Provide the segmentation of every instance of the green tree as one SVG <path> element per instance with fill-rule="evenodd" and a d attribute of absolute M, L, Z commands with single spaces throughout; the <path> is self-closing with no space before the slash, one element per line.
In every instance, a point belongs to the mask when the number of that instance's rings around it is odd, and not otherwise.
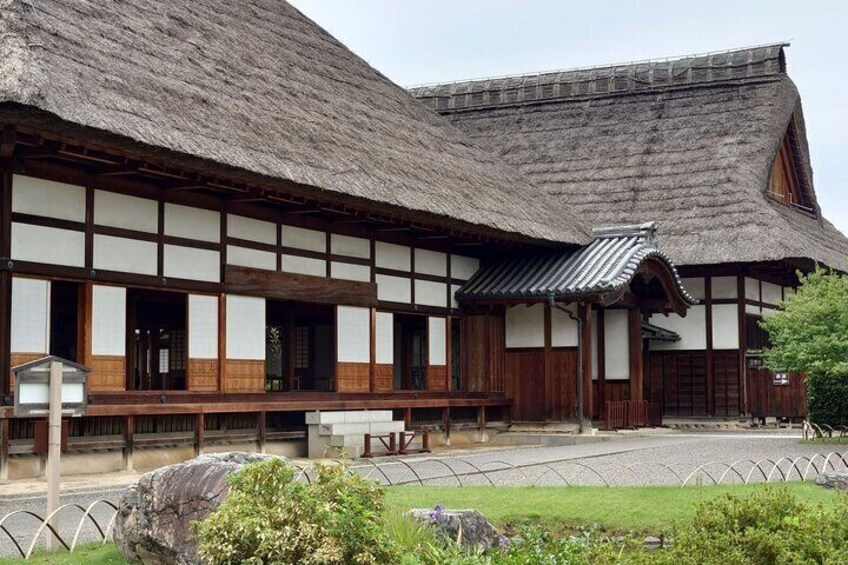
<path fill-rule="evenodd" d="M 796 371 L 825 376 L 848 375 L 848 278 L 817 266 L 815 271 L 806 275 L 799 273 L 800 285 L 796 293 L 783 303 L 775 314 L 762 321 L 761 325 L 769 334 L 771 345 L 765 352 L 765 360 L 767 368 L 777 371 Z"/>

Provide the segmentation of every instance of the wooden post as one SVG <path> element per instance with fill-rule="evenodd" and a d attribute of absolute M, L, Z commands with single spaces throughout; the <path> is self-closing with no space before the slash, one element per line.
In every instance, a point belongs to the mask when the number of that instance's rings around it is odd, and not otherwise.
<path fill-rule="evenodd" d="M 738 366 L 738 384 L 742 399 L 740 409 L 743 414 L 749 414 L 747 370 L 746 356 L 747 344 L 746 316 L 745 279 L 744 274 L 737 275 L 737 292 L 739 335 Z"/>
<path fill-rule="evenodd" d="M 405 410 L 404 416 L 404 420 L 405 428 L 408 429 L 411 427 L 412 421 L 412 414 L 411 407 L 407 407 Z"/>
<path fill-rule="evenodd" d="M 257 425 L 258 433 L 259 451 L 262 455 L 266 453 L 266 428 L 267 424 L 266 419 L 266 411 L 262 411 L 257 413 Z"/>
<path fill-rule="evenodd" d="M 223 391 L 226 387 L 226 376 L 227 370 L 226 347 L 226 294 L 222 293 L 219 295 L 218 308 L 218 376 L 217 391 Z"/>
<path fill-rule="evenodd" d="M 377 313 L 375 307 L 370 307 L 370 326 L 369 349 L 369 391 L 374 392 L 376 388 L 376 340 Z"/>
<path fill-rule="evenodd" d="M 543 364 L 544 370 L 544 395 L 545 419 L 549 421 L 555 418 L 553 411 L 553 363 L 552 340 L 552 318 L 550 305 L 546 303 L 544 306 L 544 354 Z"/>
<path fill-rule="evenodd" d="M 202 455 L 205 444 L 205 414 L 201 412 L 196 415 L 195 430 L 195 452 L 196 456 Z"/>
<path fill-rule="evenodd" d="M 451 426 L 450 409 L 446 407 L 442 409 L 442 425 L 444 437 L 446 444 L 450 446 L 450 428 Z"/>
<path fill-rule="evenodd" d="M 6 397 L 14 392 L 10 389 L 11 363 L 10 357 L 11 351 L 11 308 L 12 276 L 8 266 L 11 255 L 11 207 L 12 185 L 11 160 L 4 164 L 4 172 L 2 176 L 2 192 L 0 192 L 0 371 L 2 371 L 2 380 L 0 380 L 0 397 Z"/>
<path fill-rule="evenodd" d="M 605 311 L 599 308 L 597 314 L 597 327 L 596 334 L 597 338 L 598 390 L 598 416 L 600 420 L 604 420 L 605 409 L 607 400 L 605 381 Z"/>
<path fill-rule="evenodd" d="M 643 400 L 643 373 L 642 350 L 641 318 L 639 309 L 628 309 L 629 343 L 630 373 L 630 401 L 634 403 Z"/>
<path fill-rule="evenodd" d="M 59 508 L 60 500 L 61 454 L 62 426 L 62 384 L 63 364 L 58 361 L 53 361 L 50 366 L 49 389 L 49 417 L 48 448 L 46 472 L 47 484 L 47 503 L 46 516 L 49 517 Z M 59 540 L 51 534 L 48 538 L 47 546 L 49 551 L 57 551 L 60 546 Z M 51 524 L 58 529 L 58 522 L 55 518 L 50 520 Z"/>
<path fill-rule="evenodd" d="M 0 422 L 0 480 L 8 480 L 9 476 L 8 472 L 10 429 L 10 420 L 7 418 L 3 418 Z"/>
<path fill-rule="evenodd" d="M 583 418 L 591 422 L 593 414 L 593 406 L 594 396 L 592 386 L 592 310 L 590 304 L 581 304 L 578 308 L 578 315 L 581 320 L 582 330 L 581 342 L 582 344 L 582 361 L 583 405 Z"/>
<path fill-rule="evenodd" d="M 713 347 L 713 320 L 711 288 L 711 277 L 706 275 L 704 284 L 705 294 L 705 302 L 706 368 L 707 414 L 711 417 L 715 415 L 715 369 Z"/>
<path fill-rule="evenodd" d="M 125 417 L 124 442 L 124 464 L 126 471 L 134 471 L 133 453 L 134 443 L 134 416 L 130 415 Z"/>

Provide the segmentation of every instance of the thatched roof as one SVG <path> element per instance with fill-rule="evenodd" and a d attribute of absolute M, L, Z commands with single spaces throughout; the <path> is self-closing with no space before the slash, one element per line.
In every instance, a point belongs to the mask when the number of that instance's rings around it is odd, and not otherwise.
<path fill-rule="evenodd" d="M 848 240 L 821 216 L 812 187 L 812 174 L 798 90 L 786 74 L 783 44 L 682 59 L 455 83 L 414 88 L 413 94 L 526 174 L 542 191 L 558 200 L 560 210 L 572 210 L 595 226 L 658 221 L 660 246 L 680 265 L 810 259 L 848 271 Z M 780 204 L 766 196 L 770 170 L 790 121 L 794 120 L 794 149 L 803 188 L 811 195 L 812 213 Z"/>
<path fill-rule="evenodd" d="M 230 167 L 269 179 L 282 179 L 310 186 L 317 198 L 347 198 L 364 204 L 377 202 L 385 210 L 424 212 L 430 217 L 454 220 L 461 229 L 481 229 L 520 239 L 579 244 L 589 241 L 588 231 L 571 215 L 524 196 L 534 190 L 524 177 L 423 106 L 283 0 L 224 1 L 104 0 L 0 0 L 0 119 L 9 120 L 34 108 L 92 132 L 113 134 L 164 159 L 183 164 Z"/>

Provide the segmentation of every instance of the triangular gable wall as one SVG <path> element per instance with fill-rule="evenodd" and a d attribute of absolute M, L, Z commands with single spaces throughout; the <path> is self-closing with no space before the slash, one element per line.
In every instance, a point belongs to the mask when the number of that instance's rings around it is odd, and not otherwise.
<path fill-rule="evenodd" d="M 785 134 L 773 163 L 768 186 L 768 196 L 782 203 L 802 208 L 811 212 L 815 211 L 811 190 L 804 174 L 796 140 L 794 118 Z"/>

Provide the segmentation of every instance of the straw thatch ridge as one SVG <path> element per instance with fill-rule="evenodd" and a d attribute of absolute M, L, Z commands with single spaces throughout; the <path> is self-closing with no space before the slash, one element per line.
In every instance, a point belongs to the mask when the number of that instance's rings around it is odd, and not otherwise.
<path fill-rule="evenodd" d="M 637 63 L 629 70 L 616 67 L 616 76 L 639 77 L 646 68 L 677 69 L 680 81 L 649 84 L 633 81 L 612 92 L 601 92 L 596 86 L 576 95 L 578 88 L 562 74 L 556 83 L 561 90 L 544 98 L 536 85 L 536 99 L 509 95 L 504 84 L 522 85 L 520 78 L 503 79 L 496 86 L 491 80 L 416 88 L 413 92 L 499 156 L 518 167 L 537 186 L 559 202 L 559 209 L 573 211 L 593 225 L 630 224 L 653 221 L 659 222 L 658 243 L 679 266 L 788 260 L 814 260 L 848 272 L 848 239 L 822 217 L 814 193 L 804 121 L 798 90 L 786 74 L 782 44 L 710 57 L 664 62 L 660 65 Z M 802 188 L 810 194 L 812 213 L 777 203 L 766 195 L 771 167 L 785 133 L 794 119 L 794 144 Z M 737 72 L 716 73 L 714 65 L 718 60 L 721 68 L 738 68 Z M 597 81 L 603 70 L 593 69 Z M 538 84 L 540 75 L 531 75 Z"/>
<path fill-rule="evenodd" d="M 308 186 L 316 199 L 344 198 L 401 213 L 409 209 L 440 221 L 451 220 L 464 228 L 478 228 L 516 239 L 576 244 L 589 242 L 589 234 L 578 219 L 524 195 L 533 190 L 526 178 L 496 157 L 476 146 L 466 135 L 420 105 L 413 98 L 284 1 L 160 0 L 38 0 L 0 0 L 0 110 L 5 120 L 32 108 L 59 117 L 62 123 L 85 127 L 87 134 L 115 135 L 133 150 L 146 149 L 153 155 L 194 166 L 229 167 L 266 179 L 283 179 Z"/>

